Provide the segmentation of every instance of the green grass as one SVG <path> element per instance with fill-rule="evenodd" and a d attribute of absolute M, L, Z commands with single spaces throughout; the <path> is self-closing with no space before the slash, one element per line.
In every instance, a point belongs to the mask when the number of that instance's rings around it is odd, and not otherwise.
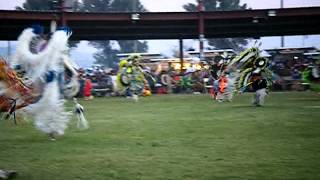
<path fill-rule="evenodd" d="M 250 103 L 252 94 L 246 94 L 236 97 L 232 103 L 220 103 L 212 101 L 207 95 L 177 95 L 155 96 L 141 99 L 137 104 L 124 98 L 97 98 L 91 101 L 80 101 L 86 109 L 87 118 L 90 122 L 90 129 L 86 131 L 76 130 L 74 118 L 65 134 L 54 141 L 50 141 L 47 136 L 36 130 L 29 122 L 21 122 L 16 127 L 12 122 L 0 121 L 0 169 L 13 169 L 19 172 L 17 179 L 64 180 L 80 179 L 91 180 L 106 180 L 110 179 L 129 180 L 141 179 L 146 180 L 170 179 L 175 180 L 250 179 L 256 180 L 267 179 L 320 179 L 320 95 L 311 92 L 295 93 L 273 93 L 267 98 L 265 107 L 251 107 Z"/>

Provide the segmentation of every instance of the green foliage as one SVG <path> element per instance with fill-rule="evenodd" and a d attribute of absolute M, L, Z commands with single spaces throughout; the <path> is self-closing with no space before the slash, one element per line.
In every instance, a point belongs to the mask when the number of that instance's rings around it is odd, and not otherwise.
<path fill-rule="evenodd" d="M 27 1 L 23 3 L 22 7 L 17 7 L 17 9 L 22 10 L 53 10 L 53 5 L 52 0 L 25 0 Z"/>
<path fill-rule="evenodd" d="M 113 0 L 111 4 L 111 11 L 118 12 L 145 12 L 147 11 L 141 3 L 140 0 Z"/>
<path fill-rule="evenodd" d="M 116 54 L 120 52 L 119 51 L 112 48 L 111 43 L 110 41 L 93 41 L 89 43 L 99 50 L 98 52 L 94 54 L 94 59 L 95 57 L 96 63 L 97 63 L 105 65 L 109 67 L 115 67 L 117 66 L 117 62 L 113 60 L 117 59 Z"/>
<path fill-rule="evenodd" d="M 120 48 L 119 50 L 112 47 L 111 43 L 108 39 L 107 41 L 95 41 L 90 43 L 100 50 L 94 55 L 97 63 L 103 64 L 109 67 L 116 67 L 118 58 L 117 59 L 116 54 L 121 53 L 143 52 L 147 52 L 148 46 L 146 41 L 140 41 L 136 40 L 132 41 L 118 41 Z M 103 1 L 97 0 L 83 0 L 83 3 L 81 5 L 80 11 L 91 12 L 133 12 L 131 11 L 138 12 L 145 12 L 146 10 L 140 2 L 139 0 L 107 0 Z"/>
<path fill-rule="evenodd" d="M 17 10 L 60 10 L 61 4 L 61 0 L 27 0 L 23 3 L 22 7 L 16 7 Z M 80 4 L 78 0 L 74 0 L 71 4 L 68 4 L 68 5 L 69 10 L 71 10 L 75 11 L 79 9 Z"/>
<path fill-rule="evenodd" d="M 239 10 L 243 10 L 247 9 L 247 4 L 240 5 L 240 0 L 204 0 L 204 3 L 205 11 L 224 11 Z M 242 38 L 217 38 L 215 39 L 208 39 L 209 44 L 217 49 L 227 49 L 229 48 L 237 50 L 243 50 L 248 43 L 246 39 Z M 197 10 L 197 5 L 192 3 L 189 3 L 183 6 L 186 11 L 196 12 Z"/>
<path fill-rule="evenodd" d="M 171 180 L 252 179 L 260 180 L 277 179 L 319 179 L 320 153 L 320 130 L 319 112 L 320 103 L 319 94 L 308 92 L 300 93 L 271 93 L 266 102 L 266 106 L 258 108 L 250 106 L 251 94 L 236 96 L 233 103 L 220 103 L 212 101 L 208 95 L 175 95 L 155 96 L 142 98 L 137 104 L 125 98 L 97 98 L 90 101 L 79 101 L 85 108 L 85 113 L 90 124 L 90 129 L 82 131 L 76 129 L 76 119 L 72 121 L 65 135 L 52 142 L 48 137 L 34 128 L 31 122 L 19 121 L 17 126 L 7 121 L 0 121 L 0 165 L 2 169 L 15 169 L 18 173 L 17 179 L 49 179 L 136 180 Z M 72 110 L 70 102 L 67 109 Z"/>
<path fill-rule="evenodd" d="M 204 2 L 205 11 L 222 11 L 239 10 L 243 10 L 247 9 L 247 4 L 240 5 L 240 0 L 206 0 L 202 1 Z M 197 4 L 191 3 L 189 3 L 183 6 L 187 11 L 196 12 L 197 10 Z"/>
<path fill-rule="evenodd" d="M 23 3 L 22 7 L 16 7 L 17 10 L 57 10 L 60 8 L 61 4 L 60 0 L 25 0 L 27 1 Z M 77 41 L 69 41 L 69 45 L 71 48 L 75 48 L 79 42 Z M 75 1 L 72 6 L 72 10 L 76 10 L 79 8 L 79 4 L 78 1 Z M 31 24 L 30 25 L 31 27 Z"/>
<path fill-rule="evenodd" d="M 121 51 L 125 53 L 129 53 L 137 51 L 135 49 L 135 42 L 137 47 L 136 47 L 138 52 L 147 52 L 148 48 L 147 41 L 139 41 L 125 40 L 121 40 L 119 41 L 118 41 L 120 48 L 121 46 Z"/>
<path fill-rule="evenodd" d="M 111 0 L 102 0 L 104 1 L 98 0 L 83 0 L 81 6 L 80 11 L 91 12 L 106 12 L 110 11 L 110 6 Z"/>

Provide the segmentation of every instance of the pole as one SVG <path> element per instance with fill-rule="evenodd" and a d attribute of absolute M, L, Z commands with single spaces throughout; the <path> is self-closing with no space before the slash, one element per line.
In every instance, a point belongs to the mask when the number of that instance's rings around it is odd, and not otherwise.
<path fill-rule="evenodd" d="M 67 22 L 66 24 L 65 11 L 65 1 L 63 0 L 59 1 L 61 2 L 60 7 L 61 18 L 60 21 L 61 19 L 61 24 L 62 26 L 66 26 Z"/>
<path fill-rule="evenodd" d="M 285 43 L 284 36 L 281 36 L 281 47 L 284 47 L 285 45 Z M 284 8 L 284 0 L 280 0 L 280 7 L 281 9 Z"/>
<path fill-rule="evenodd" d="M 7 51 L 8 49 L 7 55 L 8 60 L 9 59 L 11 55 L 11 43 L 12 42 L 8 41 L 8 46 Z"/>
<path fill-rule="evenodd" d="M 204 44 L 203 46 L 205 36 L 204 33 L 204 19 L 203 15 L 204 7 L 203 0 L 198 0 L 198 5 L 199 21 L 198 27 L 199 29 L 199 57 L 200 61 L 203 60 L 204 60 L 204 53 L 203 48 L 204 50 Z"/>
<path fill-rule="evenodd" d="M 133 12 L 137 12 L 137 0 L 132 0 L 132 8 Z M 133 49 L 135 53 L 138 51 L 138 47 L 137 40 L 134 40 Z"/>
<path fill-rule="evenodd" d="M 184 72 L 183 71 L 183 67 L 184 61 L 183 57 L 184 59 L 183 55 L 184 57 L 183 50 L 183 39 L 179 39 L 179 51 L 180 65 L 180 73 Z"/>

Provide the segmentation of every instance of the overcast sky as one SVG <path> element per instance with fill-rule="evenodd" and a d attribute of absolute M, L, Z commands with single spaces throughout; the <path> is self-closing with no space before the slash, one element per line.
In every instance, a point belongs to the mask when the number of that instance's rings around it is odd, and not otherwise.
<path fill-rule="evenodd" d="M 150 11 L 155 12 L 184 11 L 185 10 L 181 7 L 185 4 L 190 3 L 195 3 L 197 0 L 163 0 L 159 1 L 153 0 L 140 0 L 143 5 Z M 320 35 L 313 35 L 311 36 L 291 36 L 285 38 L 285 43 L 286 47 L 316 46 L 316 47 L 320 48 Z M 80 66 L 87 66 L 93 61 L 92 54 L 97 50 L 91 47 L 88 47 L 87 42 L 81 42 L 78 48 L 72 52 L 72 56 L 76 59 Z M 149 52 L 156 53 L 163 53 L 167 55 L 171 55 L 172 49 L 178 48 L 178 40 L 153 40 L 149 42 Z M 280 8 L 280 0 L 241 0 L 241 4 L 246 3 L 253 9 Z M 288 8 L 291 7 L 299 7 L 320 6 L 320 0 L 284 0 L 284 7 Z M 262 44 L 262 48 L 276 48 L 280 46 L 280 37 L 261 37 Z M 0 9 L 4 9 L 11 10 L 17 6 L 21 6 L 25 0 L 0 0 Z M 184 45 L 197 47 L 198 43 L 192 40 L 185 40 Z M 7 46 L 7 43 L 1 42 L 0 47 Z"/>

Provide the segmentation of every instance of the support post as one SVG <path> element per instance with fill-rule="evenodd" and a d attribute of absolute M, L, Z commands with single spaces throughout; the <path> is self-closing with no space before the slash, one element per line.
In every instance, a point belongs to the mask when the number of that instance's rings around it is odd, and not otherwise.
<path fill-rule="evenodd" d="M 281 47 L 284 47 L 285 45 L 285 43 L 284 36 L 281 36 Z M 280 0 L 280 7 L 281 9 L 284 8 L 284 0 Z"/>
<path fill-rule="evenodd" d="M 132 11 L 135 13 L 137 13 L 137 0 L 132 0 Z M 133 45 L 133 50 L 136 54 L 138 51 L 138 40 L 134 39 L 136 40 L 133 40 L 134 44 Z"/>
<path fill-rule="evenodd" d="M 205 39 L 204 30 L 204 18 L 203 14 L 204 8 L 203 0 L 198 0 L 198 5 L 199 21 L 198 27 L 199 29 L 199 57 L 200 61 L 204 60 L 204 37 Z"/>
<path fill-rule="evenodd" d="M 65 15 L 65 2 L 66 1 L 62 0 L 59 2 L 61 3 L 60 6 L 61 20 L 60 18 L 61 24 L 61 26 L 66 26 L 67 25 Z"/>
<path fill-rule="evenodd" d="M 11 42 L 9 41 L 6 42 L 8 43 L 7 48 L 8 52 L 7 53 L 7 58 L 9 59 L 11 56 Z"/>
<path fill-rule="evenodd" d="M 179 39 L 179 52 L 180 66 L 181 64 L 180 69 L 180 73 L 184 72 L 183 71 L 184 58 L 183 49 L 183 39 Z"/>

